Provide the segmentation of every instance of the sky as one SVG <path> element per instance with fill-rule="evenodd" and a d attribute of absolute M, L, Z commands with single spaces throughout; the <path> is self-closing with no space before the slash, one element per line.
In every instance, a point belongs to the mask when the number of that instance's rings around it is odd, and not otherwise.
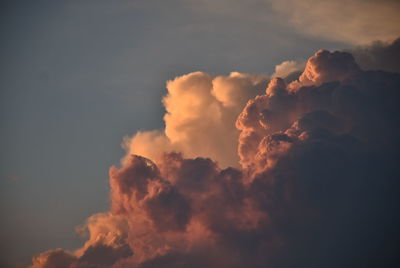
<path fill-rule="evenodd" d="M 291 71 L 301 71 L 307 59 L 320 49 L 335 50 L 354 50 L 355 56 L 367 61 L 361 52 L 383 47 L 385 43 L 366 46 L 377 40 L 390 43 L 400 35 L 399 5 L 398 1 L 320 1 L 270 0 L 230 1 L 226 0 L 116 1 L 97 0 L 73 1 L 17 1 L 1 2 L 0 30 L 3 38 L 0 44 L 1 144 L 2 150 L 0 172 L 2 224 L 0 232 L 1 261 L 7 267 L 22 267 L 30 263 L 32 256 L 51 249 L 60 248 L 71 250 L 81 247 L 84 240 L 76 232 L 76 227 L 82 225 L 90 215 L 109 210 L 110 206 L 118 206 L 116 194 L 110 193 L 109 168 L 122 162 L 122 169 L 127 168 L 126 151 L 151 158 L 154 154 L 153 144 L 160 145 L 156 149 L 181 151 L 185 157 L 211 157 L 223 166 L 243 167 L 253 160 L 244 155 L 232 157 L 225 152 L 236 151 L 237 144 L 220 145 L 221 151 L 210 150 L 221 140 L 195 134 L 206 131 L 196 125 L 186 131 L 189 138 L 181 138 L 179 131 L 181 114 L 189 115 L 192 107 L 184 107 L 185 96 L 180 95 L 181 89 L 195 81 L 213 84 L 215 93 L 206 98 L 214 98 L 225 105 L 221 113 L 231 121 L 239 115 L 248 100 L 254 98 L 257 90 L 265 90 L 271 75 L 276 71 L 275 67 L 285 61 L 293 61 Z M 215 137 L 222 133 L 234 133 L 227 140 L 237 140 L 240 132 L 231 132 L 232 125 L 224 128 L 223 120 L 206 126 Z M 223 89 L 225 83 L 241 83 L 238 100 L 225 103 L 230 98 Z M 304 75 L 299 84 L 321 86 L 320 82 Z M 158 140 L 147 136 L 149 130 L 162 130 L 166 133 L 157 134 Z M 203 121 L 212 122 L 215 114 L 200 114 Z M 245 132 L 248 126 L 243 123 L 238 129 Z M 167 110 L 171 116 L 164 122 L 163 117 Z M 323 82 L 341 78 L 336 76 Z M 124 177 L 117 172 L 115 178 Z M 160 103 L 167 93 L 169 97 Z M 247 74 L 242 76 L 231 72 Z"/>

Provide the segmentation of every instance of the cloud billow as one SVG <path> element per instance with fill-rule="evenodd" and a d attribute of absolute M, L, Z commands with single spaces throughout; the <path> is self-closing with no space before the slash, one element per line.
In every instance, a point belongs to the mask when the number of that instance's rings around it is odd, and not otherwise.
<path fill-rule="evenodd" d="M 362 71 L 350 53 L 320 50 L 308 60 L 304 72 L 295 80 L 288 84 L 281 78 L 274 76 L 262 94 L 258 89 L 270 79 L 235 73 L 228 76 L 213 77 L 199 72 L 176 78 L 168 84 L 168 95 L 164 98 L 166 131 L 141 132 L 128 141 L 128 153 L 121 166 L 110 168 L 111 208 L 109 212 L 93 215 L 87 220 L 88 240 L 81 249 L 71 252 L 60 249 L 48 251 L 33 258 L 32 268 L 71 267 L 266 267 L 276 268 L 297 267 L 395 267 L 397 263 L 397 244 L 400 239 L 398 205 L 400 200 L 398 154 L 400 142 L 399 105 L 400 74 L 381 71 Z M 137 155 L 140 150 L 147 158 Z"/>

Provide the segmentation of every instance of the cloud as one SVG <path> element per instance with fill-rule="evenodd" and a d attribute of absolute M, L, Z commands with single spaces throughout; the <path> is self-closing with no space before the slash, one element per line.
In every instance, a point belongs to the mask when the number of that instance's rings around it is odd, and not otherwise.
<path fill-rule="evenodd" d="M 42 253 L 34 258 L 32 268 L 59 267 L 245 267 L 375 267 L 384 264 L 389 267 L 397 261 L 397 245 L 400 238 L 398 207 L 400 199 L 398 152 L 400 147 L 399 100 L 400 74 L 381 71 L 362 71 L 350 53 L 320 50 L 308 60 L 304 70 L 297 80 L 287 84 L 282 78 L 274 77 L 263 92 L 256 96 L 250 97 L 257 89 L 256 77 L 240 74 L 214 77 L 200 72 L 176 78 L 167 84 L 168 94 L 163 100 L 167 111 L 165 131 L 141 132 L 132 138 L 130 145 L 137 144 L 142 152 L 149 150 L 159 154 L 151 160 L 135 154 L 126 156 L 121 167 L 110 167 L 111 211 L 91 216 L 85 225 L 90 237 L 82 248 L 72 252 L 58 249 Z M 239 165 L 232 167 L 223 166 L 210 155 L 224 156 L 230 159 L 233 152 L 239 160 Z M 224 151 L 225 141 L 235 137 L 231 148 L 238 146 L 238 155 L 232 150 Z M 213 144 L 212 150 L 203 150 L 201 144 Z M 232 124 L 238 128 L 235 134 L 230 133 Z M 196 155 L 197 149 L 208 158 Z"/>
<path fill-rule="evenodd" d="M 363 46 L 359 46 L 348 50 L 352 53 L 360 67 L 365 70 L 381 70 L 391 72 L 400 72 L 400 64 L 398 59 L 400 58 L 400 38 L 398 38 L 392 42 L 388 42 L 376 41 L 371 44 Z"/>
<path fill-rule="evenodd" d="M 294 73 L 301 72 L 304 70 L 305 64 L 302 62 L 295 61 L 289 60 L 291 61 L 284 61 L 281 63 L 275 66 L 275 71 L 272 77 L 278 77 L 285 78 Z"/>
<path fill-rule="evenodd" d="M 353 44 L 365 44 L 375 40 L 383 40 L 387 41 L 396 39 L 400 33 L 400 19 L 398 15 L 400 11 L 400 2 L 393 0 L 385 0 L 381 1 L 369 0 L 355 0 L 351 1 L 341 0 L 327 0 L 323 1 L 313 0 L 298 1 L 294 0 L 268 0 L 273 9 L 282 15 L 282 21 L 294 26 L 298 31 L 312 36 L 325 38 L 331 40 L 341 41 Z"/>
<path fill-rule="evenodd" d="M 235 119 L 249 99 L 260 93 L 267 83 L 269 77 L 234 72 L 227 76 L 220 76 L 214 77 L 202 72 L 196 72 L 181 76 L 167 82 L 167 88 L 168 94 L 163 98 L 163 103 L 167 112 L 164 117 L 165 125 L 165 130 L 140 132 L 130 138 L 125 138 L 124 145 L 127 151 L 127 159 L 132 154 L 137 154 L 155 160 L 164 152 L 177 151 L 181 152 L 187 157 L 209 157 L 217 161 L 221 166 L 238 166 L 238 159 L 236 153 L 236 143 L 239 132 L 235 127 Z"/>
<path fill-rule="evenodd" d="M 33 258 L 33 264 L 29 267 L 32 268 L 69 268 L 70 266 L 76 259 L 73 255 L 67 252 L 62 249 L 54 249 L 56 250 L 51 250 L 44 252 Z"/>
<path fill-rule="evenodd" d="M 84 234 L 88 233 L 89 236 L 83 247 L 73 252 L 66 251 L 62 249 L 49 250 L 34 257 L 30 268 L 82 268 L 87 267 L 106 268 L 111 266 L 118 261 L 128 257 L 133 254 L 127 242 L 127 238 L 128 232 L 126 219 L 110 213 L 101 213 L 90 216 L 85 225 L 78 228 L 78 232 Z"/>
<path fill-rule="evenodd" d="M 336 51 L 332 53 L 326 50 L 319 50 L 314 56 L 310 57 L 306 64 L 304 72 L 299 76 L 298 81 L 294 81 L 289 84 L 289 88 L 292 90 L 297 90 L 303 86 L 309 86 L 314 85 L 318 86 L 328 82 L 335 81 L 343 81 L 361 71 L 361 70 L 351 54 L 344 52 Z"/>

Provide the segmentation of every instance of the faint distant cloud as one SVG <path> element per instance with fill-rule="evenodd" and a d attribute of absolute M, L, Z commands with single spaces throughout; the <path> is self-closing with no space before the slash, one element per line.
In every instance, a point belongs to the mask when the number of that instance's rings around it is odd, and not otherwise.
<path fill-rule="evenodd" d="M 7 179 L 10 181 L 16 181 L 20 180 L 20 177 L 16 175 L 11 175 L 7 176 Z"/>
<path fill-rule="evenodd" d="M 353 44 L 364 44 L 374 40 L 394 40 L 400 33 L 400 2 L 392 0 L 374 1 L 376 0 L 354 0 L 350 1 L 344 0 L 326 0 L 322 1 L 316 0 L 304 0 L 300 1 L 292 0 L 268 0 L 274 10 L 283 15 L 283 20 L 288 22 L 300 31 L 311 36 L 321 37 L 330 40 L 342 41 Z"/>

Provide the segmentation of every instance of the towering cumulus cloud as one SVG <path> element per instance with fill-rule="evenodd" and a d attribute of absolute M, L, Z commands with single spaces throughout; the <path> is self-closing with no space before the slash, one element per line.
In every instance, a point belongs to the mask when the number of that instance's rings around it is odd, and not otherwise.
<path fill-rule="evenodd" d="M 162 151 L 181 151 L 185 157 L 209 157 L 215 160 L 222 166 L 238 166 L 236 151 L 239 132 L 233 123 L 249 98 L 261 93 L 267 83 L 266 77 L 238 73 L 234 72 L 227 76 L 220 76 L 214 77 L 201 72 L 194 72 L 167 82 L 168 95 L 162 100 L 167 112 L 164 118 L 166 127 L 164 131 L 139 132 L 131 138 L 126 138 L 124 144 L 128 151 L 127 160 L 133 153 L 153 160 L 157 159 Z"/>
<path fill-rule="evenodd" d="M 163 102 L 166 108 L 165 131 L 140 132 L 125 142 L 128 153 L 121 166 L 110 168 L 111 208 L 109 212 L 91 216 L 82 230 L 88 233 L 88 241 L 78 250 L 71 252 L 60 249 L 51 250 L 34 257 L 31 268 L 74 267 L 138 267 L 142 268 L 157 267 L 269 267 L 273 268 L 306 267 L 398 267 L 397 245 L 400 240 L 398 205 L 400 201 L 398 154 L 400 142 L 399 98 L 400 74 L 381 71 L 362 71 L 350 53 L 320 50 L 310 58 L 298 79 L 287 84 L 284 79 L 275 76 L 267 85 L 266 78 L 236 73 L 215 77 L 199 72 L 179 77 L 167 84 L 168 93 Z"/>

